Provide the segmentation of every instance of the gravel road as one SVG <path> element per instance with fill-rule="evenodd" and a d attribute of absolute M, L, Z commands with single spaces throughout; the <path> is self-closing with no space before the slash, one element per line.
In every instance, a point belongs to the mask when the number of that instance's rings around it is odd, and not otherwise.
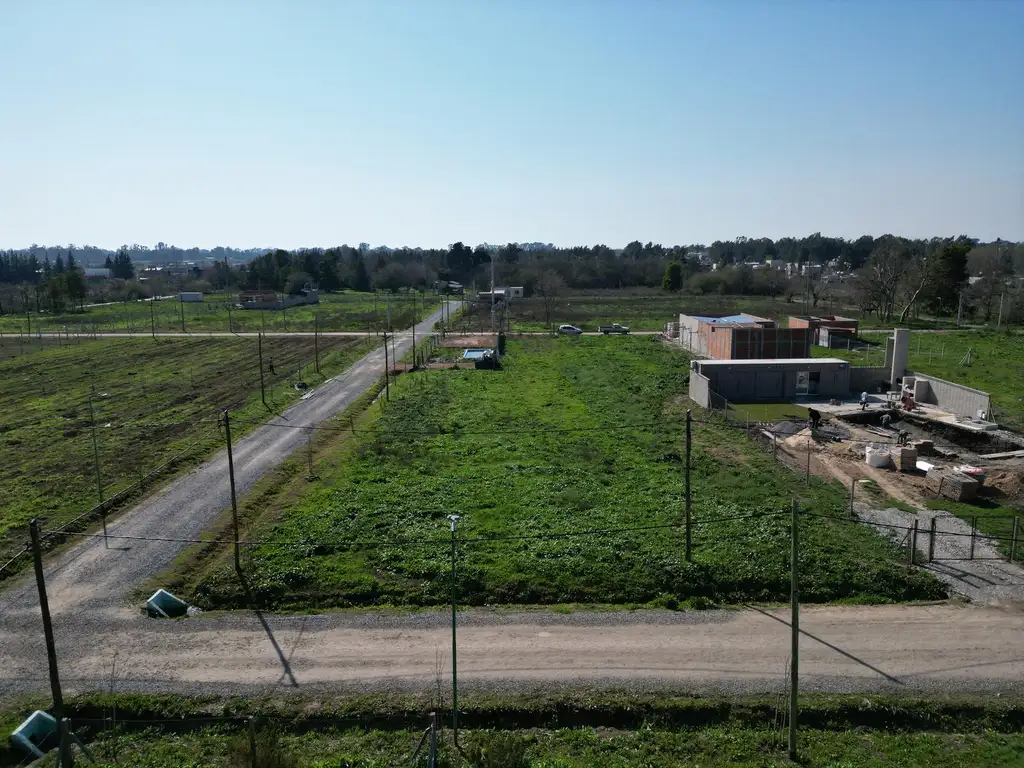
<path fill-rule="evenodd" d="M 116 615 L 128 594 L 142 582 L 169 566 L 186 545 L 164 541 L 112 540 L 108 551 L 100 539 L 88 539 L 55 557 L 47 564 L 46 579 L 50 609 L 55 621 L 84 611 L 107 616 Z M 108 524 L 108 533 L 136 537 L 198 538 L 231 501 L 225 450 Z M 384 371 L 383 345 L 362 358 L 342 374 L 328 381 L 272 421 L 306 426 L 321 423 L 340 412 L 376 383 Z M 306 430 L 261 427 L 233 444 L 236 491 L 242 495 L 262 476 L 306 442 Z M 20 582 L 0 594 L 0 627 L 38 626 L 38 598 L 34 582 L 23 576 Z M 415 328 L 418 339 L 428 334 L 441 316 L 440 308 Z M 395 346 L 402 357 L 412 344 L 411 329 L 397 335 Z M 454 301 L 449 307 L 454 311 L 459 307 Z"/>
<path fill-rule="evenodd" d="M 65 691 L 109 690 L 112 671 L 116 690 L 256 695 L 274 692 L 334 693 L 429 690 L 434 684 L 439 657 L 445 675 L 450 675 L 450 614 L 442 610 L 392 616 L 376 613 L 260 617 L 249 613 L 178 620 L 149 619 L 125 609 L 114 614 L 84 617 L 67 614 L 56 621 L 57 645 Z M 543 687 L 626 687 L 698 692 L 767 693 L 784 690 L 790 647 L 788 609 L 749 609 L 682 613 L 644 611 L 554 613 L 478 609 L 460 613 L 458 636 L 460 688 L 511 691 Z M 842 692 L 1006 692 L 1024 689 L 1024 664 L 1019 641 L 1024 615 L 1016 609 L 939 604 L 906 606 L 821 606 L 802 609 L 801 678 L 803 689 Z M 37 615 L 35 633 L 0 628 L 0 696 L 48 689 Z"/>

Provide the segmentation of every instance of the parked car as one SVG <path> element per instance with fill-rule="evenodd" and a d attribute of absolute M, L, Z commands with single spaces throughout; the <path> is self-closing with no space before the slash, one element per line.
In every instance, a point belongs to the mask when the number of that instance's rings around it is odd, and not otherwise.
<path fill-rule="evenodd" d="M 599 331 L 606 335 L 611 333 L 620 334 L 628 334 L 630 331 L 629 327 L 616 323 L 610 325 L 600 326 Z"/>
<path fill-rule="evenodd" d="M 558 327 L 558 333 L 565 335 L 580 335 L 583 333 L 582 329 L 572 325 L 567 324 L 563 324 Z"/>

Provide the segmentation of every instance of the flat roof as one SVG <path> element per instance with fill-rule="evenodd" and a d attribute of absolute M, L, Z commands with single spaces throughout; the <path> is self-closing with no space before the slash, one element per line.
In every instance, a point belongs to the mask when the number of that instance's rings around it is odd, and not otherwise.
<path fill-rule="evenodd" d="M 767 359 L 739 359 L 723 360 L 719 359 L 701 360 L 695 360 L 700 366 L 711 365 L 756 365 L 791 364 L 811 363 L 818 364 L 838 364 L 849 365 L 848 361 L 837 358 L 783 358 Z"/>
<path fill-rule="evenodd" d="M 696 319 L 704 323 L 711 324 L 749 324 L 761 322 L 771 322 L 768 318 L 764 318 L 744 313 L 734 314 L 736 315 L 720 316 L 693 315 Z"/>

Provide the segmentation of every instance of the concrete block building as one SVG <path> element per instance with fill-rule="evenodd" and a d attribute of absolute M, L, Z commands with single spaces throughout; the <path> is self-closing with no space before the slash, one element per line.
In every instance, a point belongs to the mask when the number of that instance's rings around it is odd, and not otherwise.
<path fill-rule="evenodd" d="M 729 315 L 679 315 L 679 343 L 686 349 L 695 354 L 719 360 L 743 360 L 786 359 L 810 357 L 810 350 L 812 334 L 809 328 L 778 328 L 773 320 L 744 313 Z"/>
<path fill-rule="evenodd" d="M 834 358 L 799 358 L 793 359 L 758 360 L 692 360 L 689 387 L 689 397 L 703 407 L 721 407 L 721 399 L 739 403 L 790 401 L 803 398 L 848 398 L 850 391 L 850 366 L 848 362 Z"/>

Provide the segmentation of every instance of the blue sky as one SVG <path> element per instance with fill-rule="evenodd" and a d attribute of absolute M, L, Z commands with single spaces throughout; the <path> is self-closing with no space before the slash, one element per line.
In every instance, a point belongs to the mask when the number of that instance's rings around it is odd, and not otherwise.
<path fill-rule="evenodd" d="M 0 247 L 74 242 L 112 247 L 124 242 L 287 247 L 349 243 L 444 246 L 452 242 L 530 241 L 622 245 L 634 239 L 674 244 L 747 236 L 899 234 L 1024 238 L 1024 3 L 1019 0 L 804 0 L 650 1 L 574 0 L 292 0 L 178 0 L 174 2 L 6 0 L 0 5 Z"/>

